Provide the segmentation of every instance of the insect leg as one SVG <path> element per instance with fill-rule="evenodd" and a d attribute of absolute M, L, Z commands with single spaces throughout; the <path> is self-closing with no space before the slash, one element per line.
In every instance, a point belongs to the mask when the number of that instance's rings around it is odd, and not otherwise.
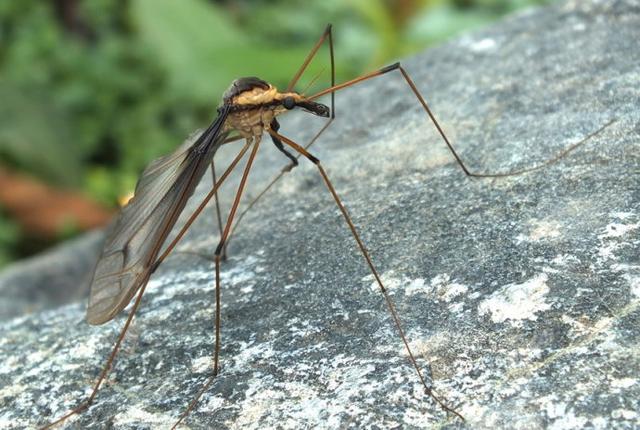
<path fill-rule="evenodd" d="M 106 377 L 112 366 L 116 356 L 120 348 L 125 335 L 129 327 L 138 308 L 145 290 L 151 272 L 147 272 L 145 275 L 146 279 L 141 285 L 142 285 L 126 321 L 108 358 L 89 397 L 69 412 L 60 418 L 42 427 L 41 430 L 50 429 L 63 422 L 70 417 L 80 413 L 91 405 L 102 383 Z"/>
<path fill-rule="evenodd" d="M 233 203 L 221 238 L 215 252 L 216 288 L 215 292 L 216 298 L 215 337 L 214 362 L 214 368 L 213 375 L 208 379 L 182 414 L 172 428 L 175 429 L 189 414 L 194 409 L 200 398 L 208 389 L 212 384 L 217 376 L 219 364 L 220 338 L 220 266 L 222 250 L 225 242 L 229 234 L 231 226 L 246 184 L 247 178 L 259 146 L 260 141 L 256 140 L 252 151 L 246 165 Z"/>
<path fill-rule="evenodd" d="M 225 248 L 227 247 L 244 217 L 275 184 L 287 173 L 293 168 L 292 164 L 289 164 L 282 169 L 268 184 L 239 214 L 237 220 L 232 227 L 230 234 L 225 243 Z M 324 131 L 328 128 L 334 119 L 332 116 L 316 134 L 304 147 L 306 149 L 313 145 Z M 296 160 L 300 158 L 300 153 L 295 155 Z"/>
<path fill-rule="evenodd" d="M 213 188 L 202 201 L 173 240 L 166 248 L 162 255 L 158 258 L 154 264 L 153 272 L 171 252 L 178 242 L 184 235 L 188 229 L 211 199 L 214 197 L 218 189 L 234 169 L 249 147 L 249 144 L 245 144 L 243 148 L 235 158 L 217 182 Z"/>
<path fill-rule="evenodd" d="M 211 161 L 211 167 L 212 179 L 213 187 L 216 191 L 214 194 L 215 208 L 217 222 L 219 235 L 221 236 L 223 231 L 221 214 L 219 198 L 217 191 L 217 180 L 216 176 L 215 163 L 215 159 Z M 226 247 L 223 251 L 222 258 L 225 261 L 227 257 L 226 252 Z"/>
<path fill-rule="evenodd" d="M 288 85 L 286 91 L 288 92 L 292 91 L 294 87 L 310 63 L 325 40 L 328 40 L 331 70 L 331 87 L 335 87 L 335 69 L 334 50 L 332 36 L 332 25 L 328 24 L 321 36 L 307 56 L 305 60 Z M 309 143 L 307 147 L 312 145 L 315 140 L 335 117 L 335 96 L 334 92 L 331 92 L 331 116 L 329 121 L 310 143 Z"/>
<path fill-rule="evenodd" d="M 215 167 L 215 159 L 211 161 L 211 169 L 213 186 L 216 191 L 214 194 L 216 218 L 217 218 L 218 229 L 220 236 L 222 233 L 222 220 L 221 215 L 220 204 L 216 185 L 217 181 Z M 225 144 L 239 140 L 243 137 L 240 136 L 232 136 L 224 140 L 223 144 Z M 222 256 L 223 261 L 227 259 L 226 246 Z"/>
<path fill-rule="evenodd" d="M 273 136 L 270 136 L 273 142 L 277 149 L 283 153 L 286 157 L 290 159 L 292 164 L 284 168 L 289 171 L 298 165 L 298 157 L 295 157 L 289 152 L 285 149 L 281 141 L 277 138 Z M 272 130 L 278 131 L 280 128 L 280 124 L 275 117 L 271 122 L 270 126 Z"/>
<path fill-rule="evenodd" d="M 149 278 L 165 258 L 168 256 L 209 201 L 215 194 L 217 190 L 247 151 L 250 145 L 246 144 L 220 178 L 213 190 L 208 194 L 200 205 L 185 224 L 175 238 L 167 247 L 162 255 L 157 259 L 152 267 L 144 273 L 145 278 L 141 285 L 140 289 L 125 324 L 121 330 L 104 367 L 99 376 L 88 399 L 82 402 L 68 413 L 56 420 L 42 427 L 41 430 L 48 429 L 53 427 L 63 422 L 70 417 L 80 413 L 92 403 L 103 381 L 106 377 L 111 368 L 126 333 L 138 308 Z"/>
<path fill-rule="evenodd" d="M 330 93 L 332 94 L 341 89 L 349 87 L 361 82 L 375 77 L 380 76 L 395 70 L 399 70 L 408 85 L 433 123 L 459 165 L 467 176 L 484 178 L 513 176 L 537 170 L 548 165 L 556 162 L 585 143 L 613 123 L 616 120 L 611 120 L 593 132 L 589 134 L 578 142 L 571 145 L 551 158 L 535 166 L 503 173 L 487 173 L 483 172 L 479 173 L 470 171 L 465 164 L 452 145 L 413 81 L 399 62 L 350 80 L 341 84 L 335 85 L 319 92 L 307 98 L 312 100 Z"/>
<path fill-rule="evenodd" d="M 287 87 L 287 91 L 291 91 L 314 57 L 324 41 L 328 39 L 329 48 L 331 71 L 331 87 L 335 86 L 335 70 L 334 51 L 332 37 L 332 26 L 329 24 L 316 44 L 311 50 L 304 62 Z M 292 163 L 284 167 L 253 200 L 251 200 L 247 207 L 243 209 L 234 225 L 224 246 L 224 255 L 226 255 L 226 249 L 241 222 L 244 217 L 253 207 L 269 190 L 273 185 L 279 181 L 282 176 L 292 170 L 297 164 L 300 154 L 296 154 L 295 159 Z M 329 119 L 304 147 L 305 149 L 311 147 L 330 125 L 335 120 L 335 95 L 332 91 L 331 96 L 331 115 Z"/>
<path fill-rule="evenodd" d="M 591 133 L 578 142 L 571 145 L 552 157 L 539 164 L 525 168 L 502 173 L 478 173 L 469 171 L 454 149 L 428 106 L 428 105 L 413 81 L 403 67 L 397 62 L 397 67 L 414 94 L 417 98 L 449 148 L 460 166 L 467 176 L 476 177 L 505 177 L 518 175 L 534 171 L 556 162 L 577 148 L 602 131 L 615 121 L 612 120 L 594 132 Z"/>
<path fill-rule="evenodd" d="M 335 86 L 335 78 L 334 55 L 332 36 L 332 25 L 328 23 L 323 33 L 312 49 L 310 51 L 303 63 L 290 82 L 286 90 L 288 92 L 292 91 L 298 81 L 326 39 L 328 39 L 330 52 L 331 68 L 332 86 Z M 333 96 L 332 98 L 332 109 L 333 107 Z"/>
<path fill-rule="evenodd" d="M 378 284 L 388 307 L 412 364 L 417 373 L 426 393 L 444 410 L 453 414 L 464 420 L 464 418 L 456 411 L 445 404 L 444 400 L 437 396 L 433 390 L 428 387 L 412 351 L 410 347 L 394 304 L 385 288 L 368 252 L 357 231 L 347 211 L 319 160 L 298 144 L 272 130 L 268 130 L 270 134 L 278 138 L 314 163 L 318 169 L 325 183 L 342 214 L 358 246 Z"/>

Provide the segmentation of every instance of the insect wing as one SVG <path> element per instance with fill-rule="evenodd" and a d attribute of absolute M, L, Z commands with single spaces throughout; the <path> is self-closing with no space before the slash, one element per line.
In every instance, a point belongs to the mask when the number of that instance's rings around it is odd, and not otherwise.
<path fill-rule="evenodd" d="M 153 161 L 144 171 L 137 184 L 134 196 L 122 210 L 108 232 L 103 251 L 94 271 L 87 311 L 87 321 L 91 324 L 102 324 L 112 319 L 128 304 L 135 293 L 148 279 L 160 249 L 214 156 L 215 152 L 228 133 L 223 132 L 224 122 L 228 113 L 228 109 L 223 109 L 214 123 L 202 133 L 194 133 L 173 153 Z"/>

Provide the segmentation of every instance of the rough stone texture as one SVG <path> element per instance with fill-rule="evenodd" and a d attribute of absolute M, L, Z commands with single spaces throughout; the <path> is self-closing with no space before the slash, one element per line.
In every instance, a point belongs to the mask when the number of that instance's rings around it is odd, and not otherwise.
<path fill-rule="evenodd" d="M 447 416 L 422 393 L 381 297 L 338 212 L 313 167 L 305 164 L 286 177 L 247 217 L 234 240 L 223 274 L 222 373 L 185 425 L 193 429 L 218 428 L 629 428 L 640 427 L 640 262 L 640 90 L 640 4 L 636 1 L 575 1 L 517 15 L 490 29 L 465 36 L 404 62 L 471 170 L 507 171 L 540 163 L 605 126 L 598 134 L 562 160 L 539 171 L 501 179 L 469 179 L 456 164 L 397 73 L 337 94 L 338 120 L 314 148 L 343 197 L 400 311 L 410 342 L 433 386 L 465 415 L 466 423 Z M 209 374 L 212 349 L 213 299 L 212 264 L 191 254 L 179 252 L 152 279 L 133 331 L 108 381 L 89 410 L 66 424 L 68 428 L 168 429 Z M 0 344 L 0 428 L 32 427 L 69 410 L 89 389 L 123 321 L 93 328 L 83 322 L 83 302 L 3 322 Z M 270 144 L 264 144 L 249 194 L 255 195 L 274 171 L 287 162 Z M 212 251 L 215 241 L 212 217 L 203 218 L 180 248 Z M 281 131 L 303 142 L 321 123 L 301 113 L 283 124 Z"/>
<path fill-rule="evenodd" d="M 100 231 L 95 231 L 56 247 L 42 254 L 17 263 L 0 273 L 0 321 L 6 320 L 19 316 L 61 306 L 88 296 L 89 286 L 91 279 L 91 269 L 94 265 L 100 253 L 104 234 Z"/>

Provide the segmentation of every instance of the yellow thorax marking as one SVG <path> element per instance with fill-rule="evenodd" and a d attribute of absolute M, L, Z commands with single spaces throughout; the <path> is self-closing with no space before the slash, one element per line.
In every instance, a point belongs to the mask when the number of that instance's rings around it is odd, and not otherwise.
<path fill-rule="evenodd" d="M 295 93 L 279 93 L 276 87 L 271 84 L 267 90 L 257 87 L 241 93 L 233 98 L 233 104 L 240 105 L 259 105 L 269 103 L 275 100 L 281 100 L 288 96 L 293 97 L 295 101 L 299 101 L 303 98 Z"/>

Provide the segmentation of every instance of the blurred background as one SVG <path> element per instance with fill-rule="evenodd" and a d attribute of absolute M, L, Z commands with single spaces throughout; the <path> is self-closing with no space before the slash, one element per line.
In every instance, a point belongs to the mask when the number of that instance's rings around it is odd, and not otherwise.
<path fill-rule="evenodd" d="M 0 268 L 66 238 L 107 223 L 121 199 L 133 190 L 138 176 L 148 161 L 174 149 L 190 132 L 211 122 L 223 91 L 235 77 L 256 75 L 284 88 L 329 21 L 333 23 L 337 79 L 344 80 L 416 52 L 460 32 L 482 26 L 516 9 L 549 2 L 545 0 L 326 0 L 314 2 L 303 0 L 7 0 L 0 2 Z M 312 77 L 323 72 L 314 86 L 320 88 L 329 84 L 329 57 L 322 50 L 307 74 Z"/>

